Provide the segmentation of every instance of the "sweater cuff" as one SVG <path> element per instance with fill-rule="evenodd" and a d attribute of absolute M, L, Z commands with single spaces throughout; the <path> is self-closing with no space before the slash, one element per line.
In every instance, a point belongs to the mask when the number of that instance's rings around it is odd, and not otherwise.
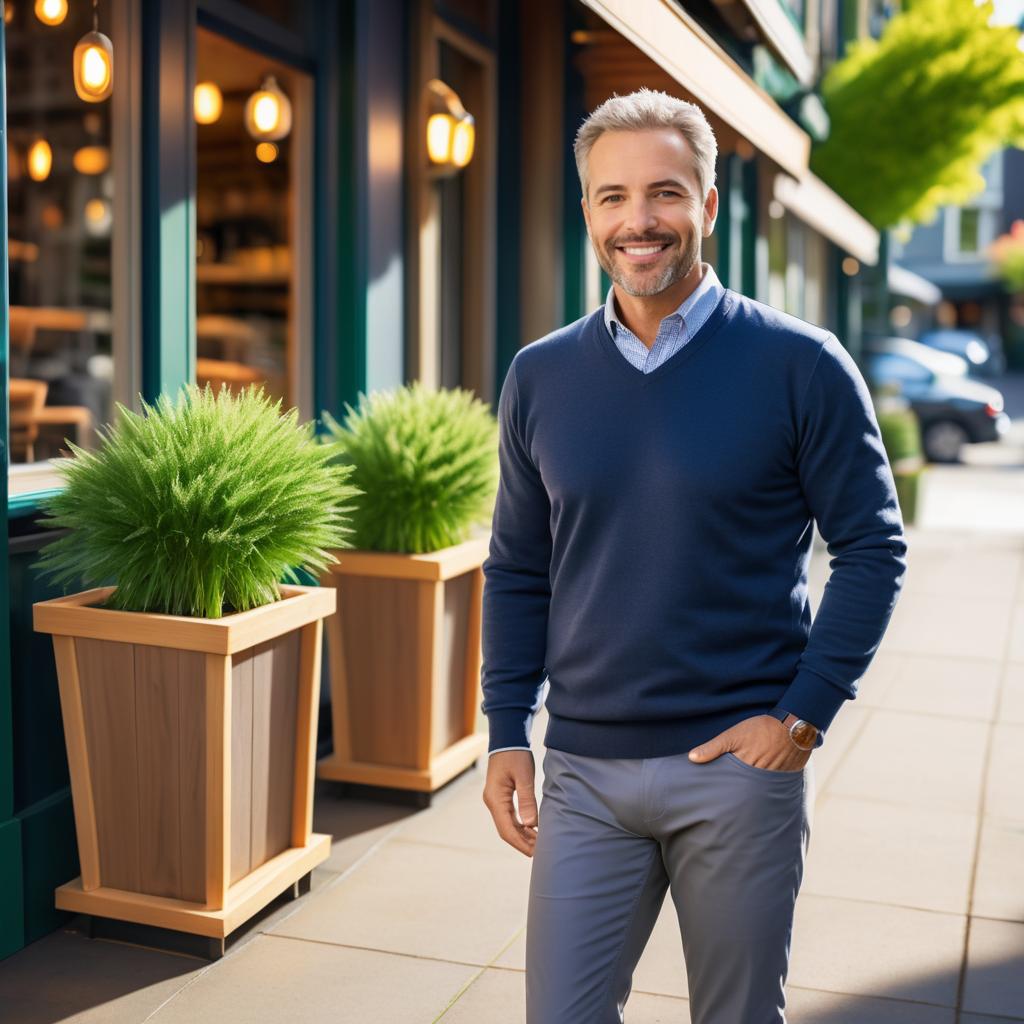
<path fill-rule="evenodd" d="M 501 748 L 531 746 L 530 739 L 531 728 L 534 715 L 527 710 L 525 717 L 521 710 L 511 709 L 494 710 L 488 713 L 489 735 L 488 754 Z"/>
<path fill-rule="evenodd" d="M 814 725 L 819 731 L 819 741 L 845 701 L 849 696 L 832 683 L 809 669 L 800 668 L 788 688 L 779 700 L 777 706 Z"/>

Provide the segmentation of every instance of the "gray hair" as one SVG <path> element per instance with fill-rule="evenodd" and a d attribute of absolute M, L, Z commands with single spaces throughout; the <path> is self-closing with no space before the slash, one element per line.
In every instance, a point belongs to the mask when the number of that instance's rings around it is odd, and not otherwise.
<path fill-rule="evenodd" d="M 588 160 L 593 145 L 603 133 L 611 131 L 639 131 L 675 128 L 683 135 L 694 154 L 701 199 L 705 200 L 716 179 L 717 141 L 703 111 L 696 104 L 679 99 L 664 92 L 643 87 L 625 96 L 613 95 L 594 110 L 578 129 L 574 144 L 574 153 L 584 198 L 588 196 L 589 181 Z"/>

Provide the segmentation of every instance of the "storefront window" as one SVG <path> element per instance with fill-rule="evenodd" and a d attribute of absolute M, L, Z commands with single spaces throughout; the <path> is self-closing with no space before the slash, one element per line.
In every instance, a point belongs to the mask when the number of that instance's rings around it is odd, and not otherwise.
<path fill-rule="evenodd" d="M 310 86 L 307 76 L 207 30 L 198 29 L 196 113 L 197 124 L 196 281 L 197 382 L 219 388 L 223 383 L 234 390 L 256 382 L 287 405 L 301 405 L 306 390 L 300 377 L 309 360 L 301 357 L 300 339 L 309 339 L 309 309 L 311 229 L 306 212 L 310 197 L 308 145 Z"/>
<path fill-rule="evenodd" d="M 35 489 L 23 483 L 50 458 L 61 454 L 67 437 L 86 448 L 93 444 L 96 426 L 110 418 L 114 385 L 112 236 L 114 228 L 117 170 L 112 159 L 112 99 L 86 103 L 75 93 L 72 54 L 78 39 L 92 28 L 92 5 L 71 3 L 59 24 L 47 24 L 37 16 L 32 3 L 7 4 L 6 31 L 9 291 L 10 455 L 12 493 Z"/>

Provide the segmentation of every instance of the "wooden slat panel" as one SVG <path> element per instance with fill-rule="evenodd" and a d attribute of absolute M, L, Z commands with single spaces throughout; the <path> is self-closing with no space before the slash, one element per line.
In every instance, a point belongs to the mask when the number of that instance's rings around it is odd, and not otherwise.
<path fill-rule="evenodd" d="M 306 846 L 312 833 L 312 816 L 316 755 L 317 726 L 319 707 L 319 688 L 321 673 L 323 619 L 303 628 L 300 638 L 299 683 L 297 707 L 294 780 L 290 845 L 294 847 Z"/>
<path fill-rule="evenodd" d="M 89 758 L 100 860 L 100 877 L 102 886 L 138 892 L 140 887 L 139 852 L 139 805 L 134 668 L 133 648 L 130 644 L 80 638 L 75 641 Z"/>
<path fill-rule="evenodd" d="M 231 847 L 231 748 L 232 662 L 230 656 L 207 654 L 205 678 L 206 751 L 205 907 L 214 910 L 223 909 L 229 884 Z"/>
<path fill-rule="evenodd" d="M 256 868 L 291 845 L 300 642 L 300 631 L 294 631 L 257 647 L 253 659 L 252 835 L 251 844 L 251 867 Z"/>
<path fill-rule="evenodd" d="M 95 816 L 95 806 L 88 754 L 86 734 L 74 638 L 54 635 L 53 640 L 73 801 L 73 806 L 81 871 L 81 884 L 83 891 L 88 892 L 100 886 L 99 852 Z"/>
<path fill-rule="evenodd" d="M 135 669 L 135 692 L 138 762 L 140 857 L 140 892 L 158 896 L 181 897 L 180 862 L 180 804 L 178 652 L 167 649 L 136 645 L 134 649 Z"/>
<path fill-rule="evenodd" d="M 205 835 L 206 811 L 206 655 L 194 652 L 178 652 L 179 738 L 179 756 L 181 895 L 184 900 L 204 903 L 206 884 L 206 852 Z"/>
<path fill-rule="evenodd" d="M 344 634 L 345 676 L 351 756 L 354 760 L 417 768 L 417 742 L 420 711 L 416 689 L 420 640 L 418 595 L 422 586 L 432 591 L 434 584 L 408 580 L 371 578 L 343 578 L 338 589 L 339 616 Z"/>
<path fill-rule="evenodd" d="M 467 634 L 469 622 L 473 580 L 471 572 L 444 582 L 444 610 L 440 641 L 440 673 L 435 681 L 431 757 L 446 749 L 464 736 Z"/>
<path fill-rule="evenodd" d="M 253 711 L 253 657 L 251 651 L 233 656 L 232 689 L 231 815 L 231 857 L 230 880 L 232 884 L 250 871 L 252 863 L 250 817 L 252 805 Z"/>
<path fill-rule="evenodd" d="M 434 680 L 442 680 L 443 637 L 444 619 L 444 583 L 421 584 L 417 633 L 417 647 L 416 670 L 414 676 L 414 703 L 417 708 L 415 761 L 417 769 L 428 770 L 435 743 L 434 723 L 437 716 L 437 704 L 442 699 Z"/>
<path fill-rule="evenodd" d="M 481 681 L 482 653 L 481 640 L 482 596 L 484 584 L 484 575 L 481 566 L 477 566 L 470 574 L 471 586 L 469 601 L 464 667 L 465 675 L 463 694 L 463 719 L 461 736 L 472 735 L 477 729 L 478 716 L 482 717 L 480 706 L 482 698 Z"/>

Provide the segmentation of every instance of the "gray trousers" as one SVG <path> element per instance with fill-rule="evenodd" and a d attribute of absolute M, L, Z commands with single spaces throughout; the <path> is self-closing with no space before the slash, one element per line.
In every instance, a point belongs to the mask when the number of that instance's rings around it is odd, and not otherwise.
<path fill-rule="evenodd" d="M 801 771 L 776 771 L 749 766 L 731 753 L 704 764 L 691 763 L 686 754 L 646 759 L 606 759 L 582 756 L 548 748 L 543 759 L 544 776 L 530 882 L 526 940 L 526 1024 L 622 1024 L 634 970 L 649 939 L 669 888 L 678 918 L 687 973 L 692 1024 L 778 1024 L 785 1021 L 785 988 L 794 910 L 809 841 L 814 795 L 813 755 Z"/>

